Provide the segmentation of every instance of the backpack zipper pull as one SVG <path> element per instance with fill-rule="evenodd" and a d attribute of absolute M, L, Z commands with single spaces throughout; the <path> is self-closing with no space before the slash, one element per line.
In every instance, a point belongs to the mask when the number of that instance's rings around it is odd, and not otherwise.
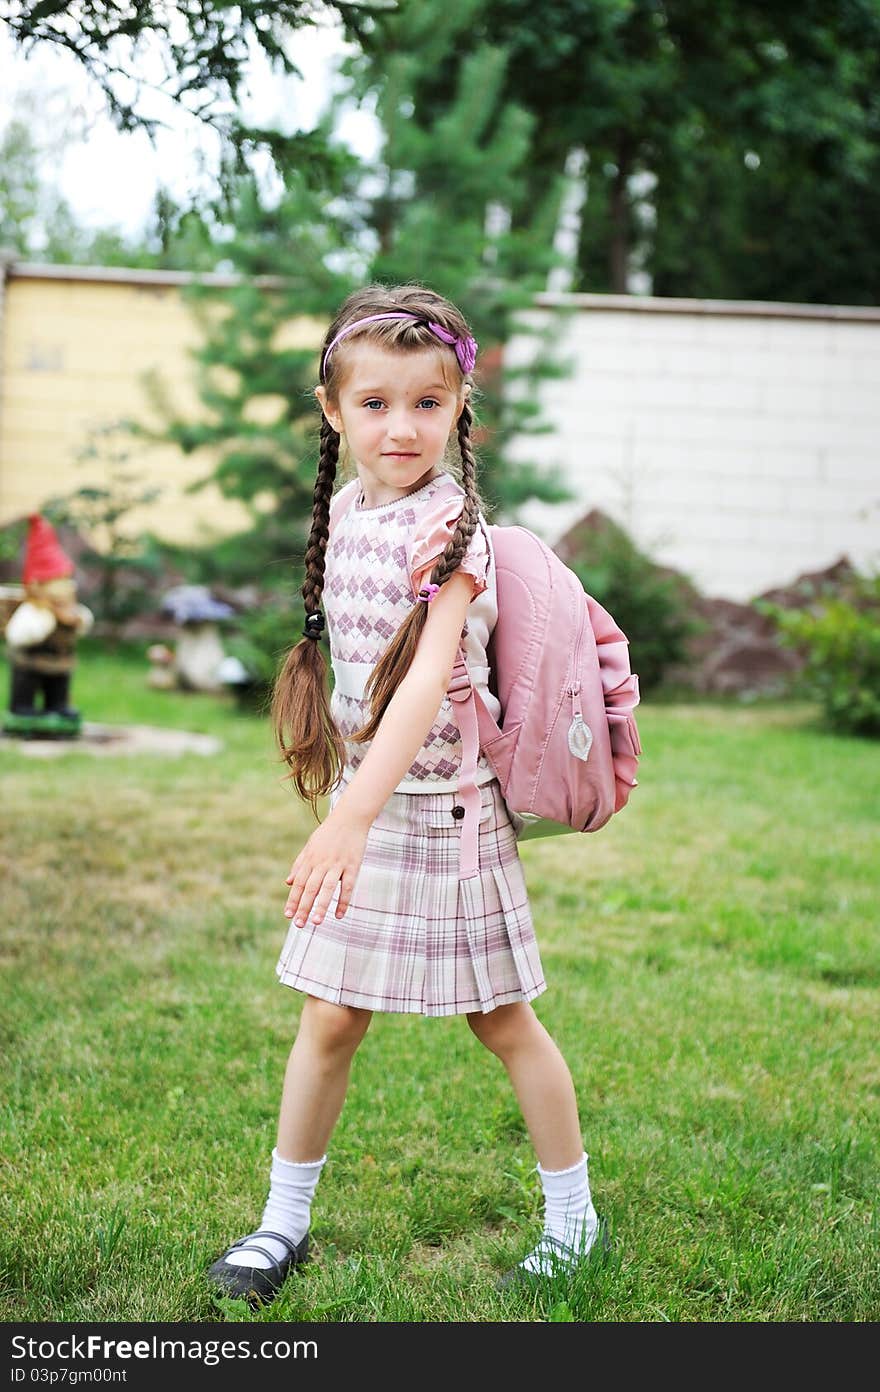
<path fill-rule="evenodd" d="M 586 761 L 589 755 L 593 742 L 593 734 L 583 718 L 582 705 L 580 697 L 581 685 L 580 680 L 574 680 L 568 688 L 568 692 L 572 698 L 572 719 L 567 738 L 569 750 L 574 757 Z"/>

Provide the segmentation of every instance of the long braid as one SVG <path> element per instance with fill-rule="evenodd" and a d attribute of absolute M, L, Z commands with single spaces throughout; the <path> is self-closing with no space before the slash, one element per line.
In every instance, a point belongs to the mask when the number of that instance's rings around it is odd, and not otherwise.
<path fill-rule="evenodd" d="M 466 400 L 458 420 L 457 430 L 462 469 L 462 484 L 465 491 L 465 499 L 456 529 L 440 563 L 440 576 L 438 580 L 438 568 L 432 573 L 433 582 L 442 584 L 457 569 L 466 553 L 479 521 L 480 503 L 476 488 L 476 463 L 471 440 L 472 411 Z"/>
<path fill-rule="evenodd" d="M 340 438 L 322 413 L 320 432 L 320 455 L 313 496 L 312 525 L 304 559 L 305 578 L 302 590 L 306 614 L 313 614 L 319 611 L 324 585 L 326 551 L 329 534 L 329 512 L 339 453 Z"/>
<path fill-rule="evenodd" d="M 308 801 L 317 820 L 319 798 L 327 794 L 336 783 L 345 761 L 345 748 L 330 712 L 327 662 L 319 640 L 303 637 L 290 651 L 274 685 L 270 715 L 283 760 L 291 767 L 291 778 L 301 798 Z M 319 461 L 313 497 L 312 524 L 304 558 L 305 576 L 302 592 L 307 617 L 319 614 L 324 584 L 326 552 L 329 534 L 329 515 L 339 453 L 340 436 L 322 414 Z"/>

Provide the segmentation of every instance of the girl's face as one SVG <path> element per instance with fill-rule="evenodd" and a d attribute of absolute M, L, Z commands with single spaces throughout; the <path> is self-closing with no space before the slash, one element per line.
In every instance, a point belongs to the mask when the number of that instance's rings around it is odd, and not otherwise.
<path fill-rule="evenodd" d="M 442 361 L 443 349 L 406 352 L 382 347 L 374 343 L 347 344 L 337 402 L 328 399 L 324 386 L 315 391 L 329 424 L 348 442 L 363 490 L 365 507 L 379 506 L 415 491 L 440 472 L 447 442 L 460 414 L 469 388 L 463 385 L 457 392 L 446 381 L 457 370 Z"/>

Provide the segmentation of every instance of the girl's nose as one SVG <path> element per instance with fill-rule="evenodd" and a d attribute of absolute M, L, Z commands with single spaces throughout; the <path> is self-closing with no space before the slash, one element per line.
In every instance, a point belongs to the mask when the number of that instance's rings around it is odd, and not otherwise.
<path fill-rule="evenodd" d="M 414 423 L 409 415 L 401 415 L 397 416 L 391 415 L 388 422 L 387 432 L 390 439 L 397 441 L 412 441 L 416 436 L 416 431 Z"/>

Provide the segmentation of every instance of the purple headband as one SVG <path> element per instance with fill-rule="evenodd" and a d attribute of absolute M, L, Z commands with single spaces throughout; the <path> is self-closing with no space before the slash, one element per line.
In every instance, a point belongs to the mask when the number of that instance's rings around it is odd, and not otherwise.
<path fill-rule="evenodd" d="M 462 339 L 456 336 L 435 322 L 425 320 L 422 315 L 402 310 L 373 315 L 354 321 L 342 329 L 330 343 L 323 356 L 321 371 L 321 379 L 325 378 L 327 361 L 331 353 L 341 339 L 360 326 L 375 322 L 407 318 L 422 321 L 441 342 L 453 347 L 463 374 L 471 372 L 475 364 L 478 344 L 475 339 L 469 335 Z"/>

